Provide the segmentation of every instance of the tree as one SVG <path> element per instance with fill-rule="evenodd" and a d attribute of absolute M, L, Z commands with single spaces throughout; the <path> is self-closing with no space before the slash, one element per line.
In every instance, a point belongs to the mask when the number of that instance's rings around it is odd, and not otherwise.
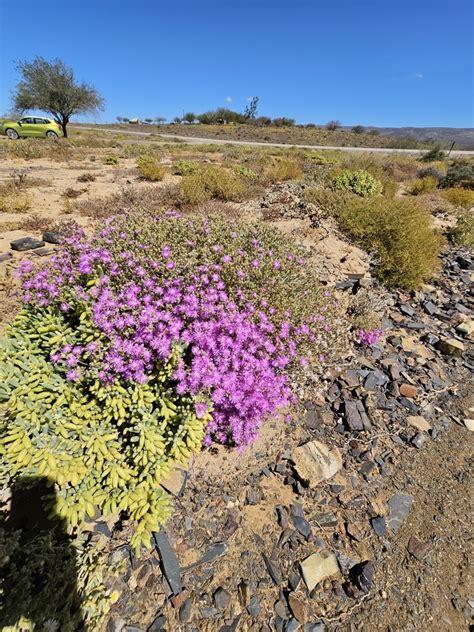
<path fill-rule="evenodd" d="M 126 120 L 125 117 L 119 116 L 117 116 L 116 119 L 119 123 L 123 123 L 127 121 Z"/>
<path fill-rule="evenodd" d="M 144 121 L 149 124 L 151 124 L 153 121 L 153 119 L 151 118 L 145 118 Z"/>
<path fill-rule="evenodd" d="M 259 98 L 258 96 L 254 96 L 256 97 L 252 97 L 250 101 L 246 107 L 244 113 L 245 118 L 252 120 L 256 118 L 257 109 Z"/>
<path fill-rule="evenodd" d="M 154 119 L 155 123 L 160 124 L 164 123 L 167 120 L 163 117 L 155 117 Z"/>
<path fill-rule="evenodd" d="M 95 88 L 84 82 L 78 83 L 75 78 L 73 70 L 67 66 L 62 60 L 56 59 L 50 62 L 41 57 L 36 57 L 32 62 L 19 62 L 17 66 L 21 78 L 16 87 L 14 98 L 14 107 L 22 112 L 29 110 L 41 110 L 50 113 L 54 119 L 62 128 L 64 136 L 67 137 L 67 126 L 72 116 L 92 112 L 103 109 L 104 101 Z"/>
<path fill-rule="evenodd" d="M 182 120 L 180 117 L 177 116 L 173 118 L 173 122 L 176 124 L 181 124 Z"/>
<path fill-rule="evenodd" d="M 279 117 L 272 120 L 272 123 L 274 126 L 281 127 L 287 126 L 290 127 L 295 125 L 295 120 L 290 118 L 283 117 Z"/>
<path fill-rule="evenodd" d="M 196 118 L 196 115 L 192 112 L 186 112 L 183 117 L 183 121 L 185 121 L 191 124 L 192 123 L 193 123 Z"/>
<path fill-rule="evenodd" d="M 336 120 L 330 120 L 326 125 L 326 129 L 327 129 L 330 131 L 335 131 L 340 128 L 341 124 L 340 121 Z"/>
<path fill-rule="evenodd" d="M 361 125 L 357 125 L 353 127 L 351 131 L 356 134 L 362 134 L 366 132 L 365 127 Z"/>

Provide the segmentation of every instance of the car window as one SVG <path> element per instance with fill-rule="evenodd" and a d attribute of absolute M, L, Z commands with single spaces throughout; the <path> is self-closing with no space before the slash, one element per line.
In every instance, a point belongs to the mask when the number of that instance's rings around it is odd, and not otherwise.
<path fill-rule="evenodd" d="M 35 124 L 45 124 L 49 122 L 44 119 L 40 118 L 35 118 L 34 120 Z"/>
<path fill-rule="evenodd" d="M 22 118 L 24 119 L 20 119 L 20 121 L 21 123 L 30 124 L 34 123 L 34 119 L 32 118 Z"/>

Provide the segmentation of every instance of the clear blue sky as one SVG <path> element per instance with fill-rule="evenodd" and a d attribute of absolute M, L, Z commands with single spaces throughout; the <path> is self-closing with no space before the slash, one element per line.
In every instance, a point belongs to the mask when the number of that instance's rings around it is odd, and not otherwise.
<path fill-rule="evenodd" d="M 59 57 L 75 69 L 78 78 L 92 83 L 106 99 L 106 109 L 96 121 L 113 121 L 117 115 L 132 117 L 172 117 L 186 111 L 200 112 L 224 105 L 242 112 L 248 96 L 260 96 L 259 114 L 271 116 L 291 116 L 299 122 L 323 123 L 335 118 L 348 125 L 359 123 L 386 126 L 473 126 L 473 0 L 173 0 L 83 0 L 0 0 L 0 114 L 10 109 L 10 94 L 17 80 L 14 61 L 31 59 L 38 54 L 48 59 Z"/>

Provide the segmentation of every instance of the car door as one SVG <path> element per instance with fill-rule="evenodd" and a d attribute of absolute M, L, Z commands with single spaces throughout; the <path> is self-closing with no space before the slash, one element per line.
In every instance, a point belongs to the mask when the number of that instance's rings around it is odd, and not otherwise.
<path fill-rule="evenodd" d="M 20 125 L 19 134 L 22 136 L 35 136 L 36 132 L 35 127 L 34 118 L 30 117 L 26 117 L 19 120 Z"/>

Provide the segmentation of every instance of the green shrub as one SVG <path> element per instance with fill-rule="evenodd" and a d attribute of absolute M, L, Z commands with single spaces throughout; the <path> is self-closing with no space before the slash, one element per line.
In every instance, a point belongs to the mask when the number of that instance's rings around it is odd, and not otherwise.
<path fill-rule="evenodd" d="M 383 188 L 383 194 L 385 197 L 392 198 L 395 196 L 398 191 L 399 187 L 398 183 L 393 179 L 387 178 L 389 179 L 384 179 L 382 180 Z"/>
<path fill-rule="evenodd" d="M 442 240 L 432 227 L 430 214 L 417 200 L 377 197 L 370 200 L 362 200 L 351 196 L 335 211 L 335 216 L 342 230 L 369 252 L 376 256 L 376 272 L 379 278 L 391 286 L 397 286 L 408 289 L 414 289 L 432 277 L 439 266 L 438 254 L 442 244 Z"/>
<path fill-rule="evenodd" d="M 431 176 L 428 176 L 414 180 L 409 186 L 408 189 L 409 194 L 416 196 L 431 192 L 436 188 L 438 183 L 437 179 Z"/>
<path fill-rule="evenodd" d="M 331 183 L 333 189 L 351 192 L 364 197 L 374 196 L 382 193 L 383 187 L 382 182 L 373 177 L 371 174 L 364 170 L 361 169 L 356 171 L 344 170 L 334 176 Z"/>
<path fill-rule="evenodd" d="M 198 204 L 213 199 L 217 199 L 225 201 L 238 201 L 244 198 L 245 188 L 243 181 L 234 173 L 218 166 L 203 165 L 196 172 L 183 176 L 179 189 L 179 193 L 180 201 L 185 204 Z"/>
<path fill-rule="evenodd" d="M 469 189 L 474 189 L 474 163 L 465 161 L 456 161 L 449 166 L 445 178 L 441 181 L 440 185 L 442 188 L 461 187 Z"/>
<path fill-rule="evenodd" d="M 249 168 L 244 165 L 239 165 L 235 166 L 234 170 L 236 174 L 245 178 L 250 179 L 252 180 L 257 178 L 257 176 L 256 172 Z"/>
<path fill-rule="evenodd" d="M 364 126 L 360 125 L 357 125 L 353 127 L 352 126 L 351 130 L 353 133 L 358 134 L 362 134 L 366 133 L 366 130 Z"/>
<path fill-rule="evenodd" d="M 137 158 L 136 165 L 142 179 L 150 181 L 162 181 L 166 173 L 166 169 L 156 161 L 158 160 L 152 156 L 147 155 L 143 155 Z"/>
<path fill-rule="evenodd" d="M 276 158 L 271 166 L 267 167 L 265 170 L 264 175 L 269 182 L 277 182 L 300 179 L 303 175 L 302 169 L 298 161 L 290 158 Z"/>
<path fill-rule="evenodd" d="M 345 191 L 334 191 L 330 189 L 322 188 L 308 188 L 303 193 L 303 200 L 314 205 L 325 214 L 331 216 L 336 214 L 338 210 L 345 201 L 348 195 Z"/>
<path fill-rule="evenodd" d="M 456 225 L 448 232 L 448 238 L 455 246 L 464 246 L 473 249 L 474 247 L 474 215 L 472 212 L 462 211 L 458 216 Z"/>
<path fill-rule="evenodd" d="M 174 174 L 183 176 L 188 175 L 194 173 L 199 170 L 200 164 L 187 160 L 180 159 L 175 162 L 173 166 L 173 172 Z"/>
<path fill-rule="evenodd" d="M 429 162 L 440 161 L 444 160 L 446 156 L 444 152 L 438 144 L 431 149 L 423 154 L 420 159 L 423 162 Z"/>
<path fill-rule="evenodd" d="M 453 206 L 462 208 L 469 209 L 474 205 L 474 192 L 473 190 L 458 188 L 451 188 L 442 191 L 441 193 L 442 197 L 450 202 Z"/>
<path fill-rule="evenodd" d="M 118 163 L 119 161 L 117 156 L 113 155 L 105 155 L 103 159 L 103 164 L 108 165 L 118 165 Z"/>

